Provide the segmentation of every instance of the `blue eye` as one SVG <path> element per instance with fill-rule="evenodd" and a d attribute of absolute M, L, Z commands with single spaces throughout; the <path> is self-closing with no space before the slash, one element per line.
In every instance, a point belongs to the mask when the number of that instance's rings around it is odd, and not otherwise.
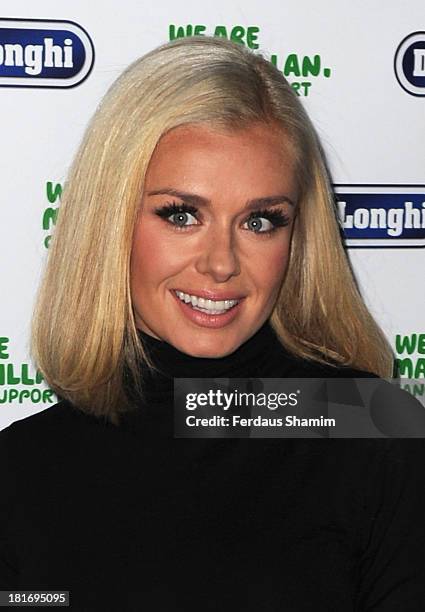
<path fill-rule="evenodd" d="M 246 222 L 255 234 L 270 234 L 279 228 L 289 225 L 291 219 L 279 209 L 263 209 L 255 211 L 251 214 Z"/>
<path fill-rule="evenodd" d="M 169 217 L 170 221 L 174 217 L 175 220 L 170 222 L 180 227 L 184 227 L 190 225 L 196 225 L 196 221 L 195 217 L 191 214 L 187 212 L 176 212 L 178 213 L 174 213 Z M 195 220 L 195 223 L 187 223 L 187 221 L 189 217 L 193 217 L 191 218 Z"/>
<path fill-rule="evenodd" d="M 265 209 L 257 210 L 251 213 L 244 225 L 247 224 L 249 230 L 256 234 L 269 235 L 281 227 L 289 225 L 290 219 L 284 212 L 276 208 L 272 209 Z M 174 202 L 155 209 L 155 213 L 179 230 L 183 230 L 191 226 L 198 225 L 198 221 L 197 217 L 198 209 L 195 207 L 184 203 L 180 204 Z"/>
<path fill-rule="evenodd" d="M 195 207 L 184 204 L 177 204 L 173 202 L 155 210 L 156 214 L 178 228 L 183 229 L 192 225 L 197 225 L 196 213 L 198 212 Z M 191 217 L 196 221 L 191 223 L 186 222 Z"/>
<path fill-rule="evenodd" d="M 264 217 L 256 216 L 258 217 L 252 217 L 246 222 L 250 227 L 254 233 L 266 233 L 272 231 L 275 227 L 268 218 Z M 264 222 L 265 219 L 265 224 Z"/>

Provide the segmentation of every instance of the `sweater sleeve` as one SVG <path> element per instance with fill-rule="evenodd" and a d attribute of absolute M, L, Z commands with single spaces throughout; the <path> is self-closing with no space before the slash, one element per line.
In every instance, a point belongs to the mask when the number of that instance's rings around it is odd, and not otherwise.
<path fill-rule="evenodd" d="M 425 608 L 425 439 L 387 439 L 375 441 L 379 446 L 369 471 L 364 477 L 368 484 L 365 488 L 368 492 L 364 503 L 365 517 L 363 539 L 363 550 L 360 568 L 359 598 L 357 603 L 356 612 L 414 612 Z"/>
<path fill-rule="evenodd" d="M 0 481 L 1 485 L 0 504 L 0 590 L 4 590 L 15 589 L 19 587 L 19 576 L 16 557 L 13 551 L 13 543 L 9 527 L 11 518 L 13 514 L 14 501 L 16 497 L 15 492 L 16 479 L 12 475 L 12 447 L 13 443 L 10 438 L 11 425 L 0 432 Z"/>

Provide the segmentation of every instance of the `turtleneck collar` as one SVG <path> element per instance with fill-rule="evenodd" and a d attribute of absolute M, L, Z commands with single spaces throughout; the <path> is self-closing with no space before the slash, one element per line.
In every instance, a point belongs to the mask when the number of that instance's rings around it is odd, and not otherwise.
<path fill-rule="evenodd" d="M 240 378 L 258 376 L 264 371 L 269 360 L 273 358 L 277 351 L 282 355 L 283 349 L 271 326 L 267 320 L 260 329 L 236 350 L 232 353 L 226 356 L 218 358 L 208 358 L 194 357 L 182 352 L 167 342 L 159 340 L 139 329 L 138 333 L 140 338 L 155 365 L 161 372 L 161 376 L 168 378 L 214 378 L 221 377 Z"/>
<path fill-rule="evenodd" d="M 138 329 L 138 333 L 143 345 L 159 372 L 151 369 L 143 363 L 139 366 L 142 385 L 142 398 L 134 394 L 134 387 L 130 384 L 127 391 L 133 398 L 133 410 L 122 417 L 122 425 L 134 432 L 146 435 L 172 437 L 172 412 L 174 392 L 174 378 L 245 378 L 286 376 L 293 366 L 294 361 L 282 346 L 268 320 L 256 333 L 231 354 L 220 358 L 206 358 L 194 357 L 182 352 L 166 341 L 159 340 Z"/>
<path fill-rule="evenodd" d="M 142 397 L 135 392 L 135 386 L 127 379 L 127 393 L 134 408 L 122 417 L 122 424 L 134 431 L 149 435 L 163 435 L 159 432 L 165 432 L 165 437 L 172 437 L 172 424 L 174 389 L 174 378 L 230 378 L 237 379 L 256 378 L 305 377 L 338 376 L 338 371 L 351 378 L 360 372 L 354 370 L 338 369 L 301 360 L 288 352 L 283 346 L 276 335 L 269 321 L 266 321 L 260 329 L 236 350 L 228 356 L 217 358 L 208 358 L 194 357 L 182 352 L 168 342 L 156 338 L 140 330 L 138 333 L 145 349 L 156 368 L 154 371 L 143 362 L 139 367 Z"/>

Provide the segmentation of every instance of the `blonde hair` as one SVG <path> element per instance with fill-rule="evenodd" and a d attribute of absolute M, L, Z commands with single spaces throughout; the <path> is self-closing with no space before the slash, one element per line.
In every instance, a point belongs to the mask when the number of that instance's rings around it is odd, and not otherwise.
<path fill-rule="evenodd" d="M 382 376 L 392 376 L 392 356 L 388 342 L 368 311 L 359 293 L 341 241 L 340 229 L 326 168 L 315 131 L 299 100 L 278 69 L 263 57 L 227 40 L 202 36 L 176 40 L 161 46 L 131 64 L 110 88 L 90 122 L 65 182 L 60 210 L 33 316 L 31 350 L 34 361 L 50 386 L 58 395 L 85 411 L 118 424 L 120 413 L 130 408 L 123 378 L 128 375 L 141 393 L 140 361 L 153 367 L 141 343 L 134 321 L 130 289 L 130 258 L 133 232 L 143 189 L 144 177 L 155 146 L 165 132 L 182 124 L 203 122 L 228 129 L 242 128 L 254 122 L 277 123 L 293 146 L 301 191 L 298 214 L 294 226 L 289 267 L 270 321 L 283 345 L 296 356 L 318 362 L 345 365 L 370 371 Z"/>

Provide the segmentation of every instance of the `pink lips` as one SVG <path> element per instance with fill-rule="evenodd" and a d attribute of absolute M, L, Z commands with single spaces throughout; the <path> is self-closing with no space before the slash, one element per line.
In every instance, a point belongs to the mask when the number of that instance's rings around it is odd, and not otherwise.
<path fill-rule="evenodd" d="M 197 293 L 191 295 L 198 295 L 207 299 L 223 300 L 226 299 L 240 299 L 241 301 L 224 313 L 219 315 L 209 314 L 196 310 L 178 298 L 174 291 L 171 291 L 183 314 L 192 322 L 202 327 L 212 328 L 215 329 L 223 327 L 233 321 L 238 315 L 243 303 L 243 298 L 239 297 L 219 297 L 213 298 L 209 292 L 203 291 L 197 291 Z M 232 294 L 225 294 L 228 296 Z"/>

